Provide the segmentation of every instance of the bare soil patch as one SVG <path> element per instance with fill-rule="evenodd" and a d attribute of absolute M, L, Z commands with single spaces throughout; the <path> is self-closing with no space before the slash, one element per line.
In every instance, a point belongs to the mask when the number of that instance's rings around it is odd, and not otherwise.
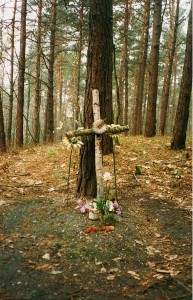
<path fill-rule="evenodd" d="M 119 204 L 123 207 L 123 212 L 114 225 L 114 231 L 108 232 L 101 231 L 101 221 L 90 221 L 87 215 L 83 215 L 75 209 L 77 197 L 75 193 L 76 177 L 78 170 L 78 153 L 74 153 L 71 173 L 69 206 L 66 205 L 68 168 L 69 153 L 62 144 L 58 144 L 34 147 L 12 152 L 0 157 L 0 286 L 0 299 L 48 299 L 52 300 L 58 299 L 142 299 L 147 300 L 170 299 L 192 299 L 191 292 L 191 167 L 191 150 L 188 145 L 187 151 L 173 151 L 169 149 L 170 138 L 157 137 L 148 139 L 143 137 L 129 137 L 121 136 L 121 146 L 116 148 L 118 192 Z M 105 171 L 113 172 L 113 164 L 112 155 L 104 157 Z M 99 230 L 91 234 L 85 234 L 85 229 L 94 224 Z M 135 175 L 136 166 L 140 167 L 142 175 Z"/>

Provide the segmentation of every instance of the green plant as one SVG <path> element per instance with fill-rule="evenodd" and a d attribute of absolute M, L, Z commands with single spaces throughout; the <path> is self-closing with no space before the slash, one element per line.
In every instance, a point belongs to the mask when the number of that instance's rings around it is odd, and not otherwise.
<path fill-rule="evenodd" d="M 116 192 L 112 189 L 111 190 L 110 182 L 112 179 L 112 177 L 109 172 L 106 172 L 103 176 L 103 177 L 105 184 L 103 195 L 98 195 L 97 199 L 96 204 L 98 210 L 101 214 L 103 219 L 108 219 L 112 213 L 121 214 L 121 208 L 118 204 L 115 198 L 115 196 Z"/>
<path fill-rule="evenodd" d="M 52 157 L 56 155 L 56 153 L 52 151 L 47 153 L 48 157 Z"/>
<path fill-rule="evenodd" d="M 104 198 L 100 196 L 98 198 L 96 202 L 97 208 L 102 215 L 103 216 L 108 213 L 109 209 L 109 207 L 108 202 L 107 204 L 108 198 L 106 196 L 106 194 Z"/>
<path fill-rule="evenodd" d="M 109 212 L 103 216 L 102 221 L 105 225 L 113 225 L 117 222 L 116 215 L 114 213 L 110 212 Z"/>
<path fill-rule="evenodd" d="M 136 166 L 135 169 L 135 175 L 142 175 L 141 167 L 140 166 Z"/>

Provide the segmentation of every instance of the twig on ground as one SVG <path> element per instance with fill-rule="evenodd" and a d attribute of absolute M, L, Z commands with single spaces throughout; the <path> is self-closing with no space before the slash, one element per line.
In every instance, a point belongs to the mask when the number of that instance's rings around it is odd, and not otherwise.
<path fill-rule="evenodd" d="M 10 175 L 10 174 L 6 176 L 9 177 L 14 177 L 25 176 L 29 176 L 32 174 L 30 173 L 27 173 L 23 174 L 14 174 Z"/>
<path fill-rule="evenodd" d="M 185 288 L 188 292 L 192 293 L 191 289 L 190 289 L 187 287 L 182 283 L 177 280 L 175 280 L 178 284 Z"/>
<path fill-rule="evenodd" d="M 141 183 L 137 177 L 136 176 L 134 171 L 133 170 L 133 175 L 136 181 L 141 185 Z"/>
<path fill-rule="evenodd" d="M 168 300 L 182 299 L 192 295 L 192 293 L 188 293 L 190 294 L 184 294 L 186 295 L 179 296 L 168 298 Z"/>

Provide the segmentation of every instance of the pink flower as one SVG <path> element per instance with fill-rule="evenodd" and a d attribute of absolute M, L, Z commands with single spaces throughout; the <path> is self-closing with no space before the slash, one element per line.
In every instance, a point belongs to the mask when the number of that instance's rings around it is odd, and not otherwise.
<path fill-rule="evenodd" d="M 76 209 L 82 207 L 84 205 L 84 201 L 83 203 L 82 199 L 78 199 L 77 202 L 78 206 L 76 206 Z"/>
<path fill-rule="evenodd" d="M 122 211 L 122 207 L 120 206 L 116 200 L 115 199 L 113 203 L 114 209 L 116 214 L 120 215 Z"/>
<path fill-rule="evenodd" d="M 78 205 L 74 208 L 76 209 L 80 209 L 81 214 L 82 213 L 84 213 L 88 212 L 89 208 L 89 206 L 86 202 L 85 204 L 81 199 L 78 199 L 77 202 Z"/>

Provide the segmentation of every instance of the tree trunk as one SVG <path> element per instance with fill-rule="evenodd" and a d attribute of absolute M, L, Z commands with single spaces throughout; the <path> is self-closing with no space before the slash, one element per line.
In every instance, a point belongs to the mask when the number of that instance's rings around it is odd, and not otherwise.
<path fill-rule="evenodd" d="M 56 4 L 56 0 L 52 0 L 52 13 L 51 22 L 50 43 L 49 63 L 48 70 L 48 88 L 47 99 L 45 116 L 44 137 L 44 141 L 47 142 L 53 142 L 54 138 L 54 94 L 53 96 L 54 88 L 54 71 L 55 53 L 55 49 L 56 29 L 56 10 L 57 5 Z"/>
<path fill-rule="evenodd" d="M 5 136 L 4 123 L 3 111 L 3 107 L 1 93 L 1 88 L 0 91 L 0 155 L 2 152 L 6 152 L 6 140 Z"/>
<path fill-rule="evenodd" d="M 177 75 L 178 71 L 177 73 L 178 59 L 178 54 L 176 50 L 175 54 L 174 63 L 174 72 L 173 77 L 174 75 L 173 82 L 173 86 L 172 103 L 172 113 L 171 124 L 170 128 L 171 126 L 171 132 L 174 127 L 175 122 L 175 118 L 176 114 L 178 101 L 177 96 Z"/>
<path fill-rule="evenodd" d="M 26 124 L 25 139 L 25 144 L 28 144 L 29 142 L 29 124 L 30 108 L 31 92 L 31 84 L 29 79 L 28 82 L 28 87 L 27 96 L 26 111 L 26 115 L 25 120 L 26 118 Z"/>
<path fill-rule="evenodd" d="M 120 96 L 119 90 L 119 86 L 117 74 L 116 59 L 116 52 L 115 45 L 113 45 L 113 63 L 114 77 L 116 89 L 116 104 L 114 116 L 114 120 L 115 124 L 118 124 L 119 122 L 120 115 L 121 111 Z"/>
<path fill-rule="evenodd" d="M 156 132 L 156 108 L 157 98 L 158 78 L 158 74 L 159 54 L 160 38 L 162 27 L 161 11 L 162 7 L 162 0 L 155 0 L 154 3 L 154 8 L 153 29 L 152 44 L 151 48 L 150 61 L 150 71 L 149 88 L 148 97 L 147 110 L 146 117 L 145 132 L 145 136 L 150 137 L 155 136 Z"/>
<path fill-rule="evenodd" d="M 175 18 L 175 23 L 173 22 L 174 16 L 174 0 L 173 0 L 172 7 L 171 19 L 170 24 L 170 28 L 168 38 L 168 51 L 166 65 L 165 69 L 164 82 L 162 94 L 161 105 L 160 126 L 161 135 L 165 134 L 166 123 L 168 106 L 169 97 L 170 89 L 171 78 L 173 66 L 173 62 L 174 58 L 176 45 L 177 33 L 179 14 L 179 1 L 181 0 L 177 0 Z"/>
<path fill-rule="evenodd" d="M 35 90 L 34 109 L 34 140 L 35 144 L 38 144 L 40 140 L 40 122 L 39 117 L 40 113 L 41 95 L 41 88 L 40 71 L 41 51 L 41 36 L 42 16 L 42 0 L 39 0 L 38 3 L 38 20 L 37 39 L 37 47 L 36 66 L 36 73 Z"/>
<path fill-rule="evenodd" d="M 125 0 L 125 11 L 124 28 L 124 32 L 122 48 L 121 55 L 121 62 L 119 80 L 119 95 L 120 105 L 119 103 L 120 109 L 119 124 L 122 125 L 123 123 L 128 124 L 128 29 L 132 10 L 132 6 L 133 0 L 130 0 L 130 4 L 129 5 L 129 0 Z M 125 101 L 124 105 L 123 106 L 124 99 Z M 126 91 L 123 89 L 126 88 Z M 124 97 L 125 94 L 125 99 Z M 126 105 L 127 107 L 124 106 Z"/>
<path fill-rule="evenodd" d="M 12 22 L 11 43 L 11 59 L 10 64 L 11 68 L 10 73 L 10 88 L 9 103 L 8 120 L 7 139 L 7 144 L 9 148 L 11 144 L 12 123 L 13 115 L 13 104 L 14 86 L 14 60 L 15 42 L 15 20 L 17 4 L 17 0 L 15 0 L 13 14 Z"/>
<path fill-rule="evenodd" d="M 134 127 L 133 134 L 136 135 L 141 135 L 142 133 L 142 111 L 143 101 L 144 89 L 145 75 L 147 58 L 148 46 L 149 29 L 150 17 L 150 0 L 146 0 L 145 3 L 143 22 L 144 26 L 141 36 L 139 53 L 138 57 L 139 67 L 138 65 L 137 80 L 137 85 L 135 101 L 135 108 L 134 123 Z"/>
<path fill-rule="evenodd" d="M 83 14 L 84 4 L 84 0 L 82 0 L 81 3 L 79 14 L 79 36 L 78 55 L 77 68 L 76 87 L 76 96 L 75 115 L 75 129 L 77 129 L 80 124 L 80 105 L 79 101 L 80 95 L 80 83 L 81 65 L 82 50 L 83 38 Z"/>
<path fill-rule="evenodd" d="M 192 5 L 191 8 L 189 16 L 188 28 L 186 42 L 185 58 L 184 63 L 183 72 L 181 81 L 179 97 L 178 104 L 175 121 L 171 146 L 172 149 L 185 149 L 186 135 L 188 121 L 189 115 L 189 108 L 191 96 L 192 86 Z"/>
<path fill-rule="evenodd" d="M 112 27 L 112 0 L 90 0 L 89 27 L 89 43 L 88 50 L 87 73 L 85 100 L 84 109 L 84 128 L 91 128 L 93 123 L 92 94 L 92 89 L 99 89 L 99 95 L 101 111 L 100 110 L 101 116 L 107 124 L 111 124 L 113 119 L 112 102 L 112 55 L 113 50 Z M 95 161 L 95 149 L 94 136 L 89 136 L 83 139 L 84 146 L 82 147 L 80 155 L 80 169 L 78 177 L 77 191 L 82 195 L 96 196 L 96 184 Z M 105 137 L 103 145 L 103 153 L 109 153 L 112 149 L 112 141 L 109 137 Z"/>
<path fill-rule="evenodd" d="M 23 122 L 24 102 L 24 91 L 25 71 L 25 60 L 26 40 L 26 12 L 27 0 L 22 0 L 21 13 L 21 17 L 20 38 L 20 47 L 19 62 L 18 89 L 18 97 L 17 106 L 16 127 L 16 146 L 18 147 L 22 147 L 23 145 Z"/>

